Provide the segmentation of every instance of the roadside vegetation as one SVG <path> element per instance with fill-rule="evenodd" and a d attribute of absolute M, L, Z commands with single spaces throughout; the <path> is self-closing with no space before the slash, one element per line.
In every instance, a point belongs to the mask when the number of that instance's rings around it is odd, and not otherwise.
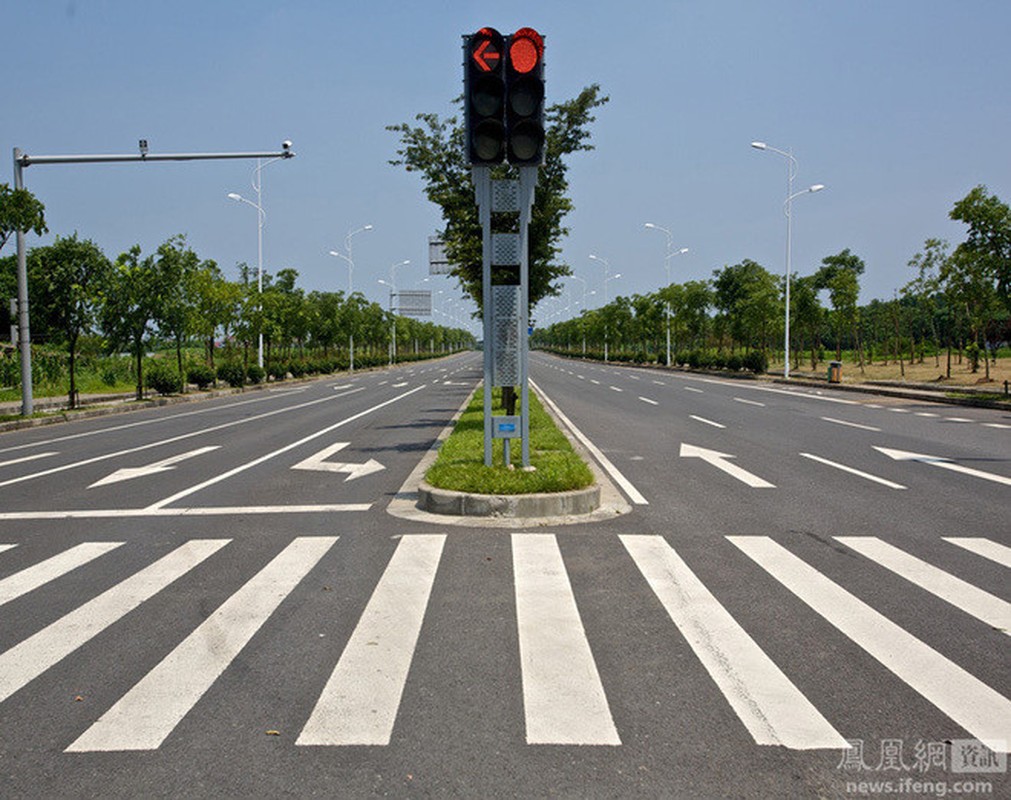
<path fill-rule="evenodd" d="M 521 469 L 521 447 L 519 439 L 511 443 L 511 470 L 504 465 L 503 440 L 493 440 L 493 467 L 484 467 L 483 389 L 479 388 L 447 439 L 443 442 L 436 461 L 426 474 L 426 481 L 436 488 L 473 493 L 502 495 L 559 492 L 580 489 L 592 485 L 594 481 L 592 472 L 541 405 L 534 392 L 530 391 L 530 461 L 535 470 L 528 472 Z M 494 414 L 504 414 L 504 408 L 497 402 L 492 405 Z"/>

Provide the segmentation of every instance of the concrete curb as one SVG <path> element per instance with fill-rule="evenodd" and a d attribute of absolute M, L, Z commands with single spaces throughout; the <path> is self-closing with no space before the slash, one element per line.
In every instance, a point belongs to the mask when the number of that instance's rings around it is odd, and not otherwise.
<path fill-rule="evenodd" d="M 418 487 L 419 507 L 433 514 L 464 516 L 529 517 L 547 517 L 588 514 L 600 507 L 600 488 L 598 484 L 584 489 L 564 492 L 514 495 L 493 495 L 475 494 L 439 489 L 422 481 Z"/>

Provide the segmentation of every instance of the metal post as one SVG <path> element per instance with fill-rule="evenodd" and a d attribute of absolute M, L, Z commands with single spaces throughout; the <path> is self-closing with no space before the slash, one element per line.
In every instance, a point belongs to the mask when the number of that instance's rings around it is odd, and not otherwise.
<path fill-rule="evenodd" d="M 18 229 L 16 233 L 17 265 L 18 338 L 20 359 L 22 390 L 22 416 L 29 416 L 33 414 L 33 396 L 30 340 L 28 287 L 24 230 Z M 13 154 L 14 164 L 14 189 L 19 190 L 24 189 L 22 168 L 23 154 L 19 148 L 14 148 Z"/>
<path fill-rule="evenodd" d="M 472 175 L 482 230 L 482 315 L 484 346 L 483 358 L 484 384 L 483 410 L 484 414 L 484 465 L 488 467 L 492 466 L 492 342 L 492 318 L 493 310 L 491 284 L 491 185 L 490 168 L 485 166 L 473 166 Z"/>
<path fill-rule="evenodd" d="M 529 227 L 531 219 L 535 188 L 538 175 L 538 167 L 520 167 L 520 285 L 521 289 L 520 306 L 520 337 L 519 366 L 521 393 L 521 434 L 522 464 L 523 468 L 530 468 L 529 391 L 528 371 L 529 329 Z"/>

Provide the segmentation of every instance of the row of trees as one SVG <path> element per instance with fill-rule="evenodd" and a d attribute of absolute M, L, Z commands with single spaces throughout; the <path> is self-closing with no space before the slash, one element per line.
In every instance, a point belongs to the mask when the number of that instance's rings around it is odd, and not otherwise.
<path fill-rule="evenodd" d="M 979 185 L 953 207 L 950 217 L 968 225 L 967 239 L 952 250 L 947 242 L 930 238 L 908 264 L 914 272 L 908 283 L 890 299 L 859 305 L 860 279 L 866 269 L 863 260 L 848 249 L 824 258 L 813 274 L 791 278 L 791 349 L 797 368 L 806 353 L 814 370 L 827 347 L 840 361 L 844 350 L 850 351 L 860 368 L 873 359 L 923 360 L 929 350 L 940 365 L 940 353 L 947 350 L 947 374 L 950 378 L 952 350 L 968 353 L 975 371 L 982 362 L 989 379 L 989 359 L 1003 342 L 1011 341 L 1011 209 Z M 534 345 L 574 352 L 602 352 L 606 342 L 617 358 L 663 361 L 669 308 L 672 344 L 680 364 L 691 360 L 692 353 L 776 353 L 783 340 L 785 290 L 783 276 L 773 274 L 752 260 L 715 270 L 712 280 L 673 284 L 650 294 L 619 297 L 602 308 L 583 310 L 580 316 L 537 330 Z"/>
<path fill-rule="evenodd" d="M 238 280 L 228 280 L 214 261 L 200 258 L 181 235 L 171 238 L 146 257 L 138 245 L 111 261 L 93 241 L 79 239 L 76 234 L 30 250 L 27 259 L 33 342 L 66 348 L 71 404 L 76 400 L 76 360 L 82 337 L 99 334 L 108 352 L 128 351 L 134 358 L 138 398 L 144 388 L 144 353 L 157 344 L 171 344 L 175 354 L 175 375 L 185 377 L 183 349 L 193 343 L 202 345 L 207 366 L 214 369 L 218 341 L 224 344 L 226 358 L 241 363 L 243 372 L 258 381 L 265 377 L 249 359 L 262 332 L 267 374 L 277 374 L 275 367 L 310 356 L 341 356 L 334 363 L 347 363 L 351 336 L 360 361 L 389 353 L 394 327 L 393 315 L 359 293 L 307 291 L 297 286 L 298 271 L 288 268 L 264 277 L 262 294 L 258 290 L 255 272 L 240 264 Z M 473 345 L 473 338 L 467 331 L 397 316 L 395 328 L 400 351 L 439 352 Z M 15 256 L 0 259 L 0 297 L 15 297 L 16 274 Z M 10 323 L 7 306 L 0 310 L 0 324 Z"/>

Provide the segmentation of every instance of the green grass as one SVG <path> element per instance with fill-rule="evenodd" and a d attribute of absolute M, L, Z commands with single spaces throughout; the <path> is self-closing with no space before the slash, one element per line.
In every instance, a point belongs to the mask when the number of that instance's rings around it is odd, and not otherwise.
<path fill-rule="evenodd" d="M 517 439 L 511 441 L 511 462 L 517 467 L 512 471 L 504 465 L 503 440 L 493 440 L 493 467 L 484 467 L 483 390 L 479 389 L 458 421 L 452 433 L 442 445 L 436 462 L 427 472 L 426 481 L 436 488 L 474 493 L 503 495 L 560 492 L 584 488 L 593 484 L 594 476 L 583 460 L 576 454 L 567 438 L 556 426 L 534 394 L 530 391 L 530 460 L 536 471 L 526 472 L 521 470 L 521 441 Z M 503 414 L 496 391 L 493 412 Z"/>

